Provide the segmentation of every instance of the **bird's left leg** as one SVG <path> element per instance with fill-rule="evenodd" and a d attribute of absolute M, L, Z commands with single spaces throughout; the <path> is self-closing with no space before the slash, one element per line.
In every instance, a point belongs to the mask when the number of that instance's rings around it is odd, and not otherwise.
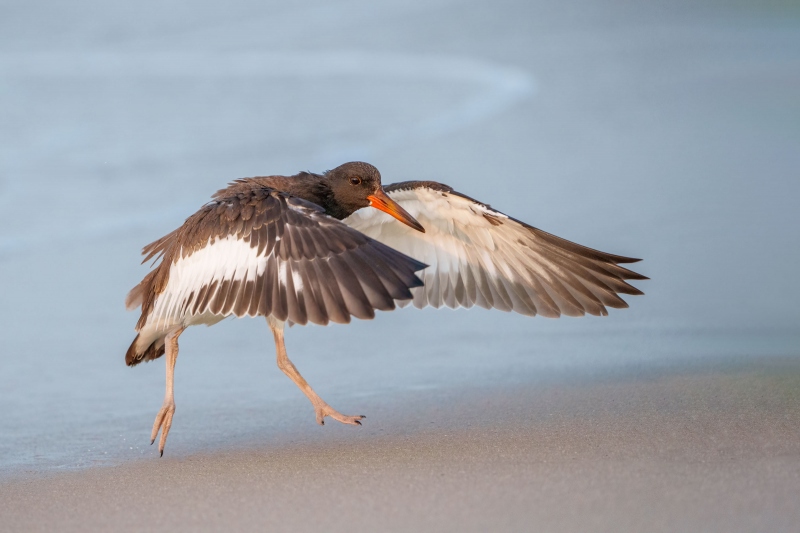
<path fill-rule="evenodd" d="M 286 352 L 283 333 L 284 323 L 268 316 L 267 321 L 273 333 L 275 339 L 277 356 L 277 365 L 301 390 L 308 398 L 314 407 L 317 421 L 320 425 L 324 425 L 324 418 L 328 416 L 342 423 L 354 425 L 361 425 L 360 420 L 367 417 L 361 415 L 351 416 L 341 414 L 320 398 L 302 376 L 288 357 Z"/>
<path fill-rule="evenodd" d="M 166 372 L 166 388 L 164 401 L 161 408 L 156 417 L 153 427 L 151 437 L 151 445 L 153 444 L 160 428 L 161 432 L 161 437 L 159 443 L 159 452 L 162 457 L 166 441 L 171 425 L 175 410 L 174 395 L 174 370 L 178 354 L 178 338 L 186 328 L 182 327 L 169 333 L 165 338 Z"/>

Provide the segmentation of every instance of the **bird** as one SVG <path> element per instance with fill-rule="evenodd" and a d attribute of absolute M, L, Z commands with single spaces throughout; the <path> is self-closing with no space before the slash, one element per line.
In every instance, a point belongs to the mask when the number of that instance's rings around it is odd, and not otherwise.
<path fill-rule="evenodd" d="M 174 371 L 179 349 L 178 338 L 190 325 L 213 325 L 227 317 L 264 316 L 274 337 L 278 367 L 299 387 L 313 405 L 317 423 L 323 425 L 327 417 L 345 424 L 360 425 L 365 415 L 343 415 L 323 400 L 305 380 L 287 355 L 284 338 L 284 324 L 350 323 L 351 318 L 372 319 L 376 310 L 388 311 L 400 306 L 466 308 L 475 306 L 549 317 L 609 314 L 607 308 L 629 307 L 619 294 L 639 295 L 644 293 L 626 281 L 649 279 L 621 265 L 640 259 L 605 253 L 567 241 L 513 218 L 442 183 L 431 181 L 408 181 L 382 186 L 380 172 L 371 164 L 355 160 L 322 173 L 301 172 L 292 176 L 274 175 L 233 180 L 175 230 L 142 248 L 143 263 L 153 260 L 152 270 L 126 295 L 127 310 L 141 309 L 134 339 L 125 356 L 128 367 L 166 355 L 165 398 L 152 426 L 151 445 L 160 432 L 159 452 L 162 457 L 175 412 Z"/>

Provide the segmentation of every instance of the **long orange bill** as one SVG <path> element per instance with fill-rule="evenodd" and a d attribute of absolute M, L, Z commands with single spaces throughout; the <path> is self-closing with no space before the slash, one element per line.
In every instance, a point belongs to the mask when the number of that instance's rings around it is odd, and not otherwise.
<path fill-rule="evenodd" d="M 367 197 L 370 201 L 371 206 L 387 213 L 407 225 L 416 230 L 425 233 L 424 227 L 404 209 L 398 203 L 393 200 L 380 189 L 376 193 Z"/>

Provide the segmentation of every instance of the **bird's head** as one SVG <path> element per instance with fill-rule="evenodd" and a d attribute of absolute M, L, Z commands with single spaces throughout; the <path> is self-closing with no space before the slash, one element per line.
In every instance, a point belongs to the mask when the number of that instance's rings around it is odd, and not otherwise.
<path fill-rule="evenodd" d="M 326 183 L 333 194 L 333 200 L 346 216 L 362 208 L 371 206 L 389 214 L 398 220 L 418 231 L 425 232 L 423 226 L 403 208 L 383 191 L 380 172 L 372 165 L 362 162 L 348 162 L 325 173 Z"/>

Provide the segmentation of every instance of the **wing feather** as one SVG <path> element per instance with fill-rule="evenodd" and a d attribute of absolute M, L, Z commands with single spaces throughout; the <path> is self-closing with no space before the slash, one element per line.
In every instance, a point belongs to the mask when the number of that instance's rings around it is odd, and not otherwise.
<path fill-rule="evenodd" d="M 341 256 L 332 256 L 328 263 L 337 279 L 340 280 L 339 286 L 347 309 L 350 314 L 358 318 L 365 319 L 370 319 L 374 317 L 374 312 L 369 303 L 369 301 L 360 284 L 355 273 Z"/>
<path fill-rule="evenodd" d="M 411 289 L 415 307 L 471 307 L 475 305 L 530 315 L 557 316 L 607 315 L 607 307 L 618 308 L 628 307 L 619 294 L 639 295 L 641 291 L 626 281 L 648 278 L 620 265 L 636 262 L 637 259 L 607 253 L 585 247 L 530 226 L 437 182 L 405 182 L 385 187 L 385 191 L 425 227 L 425 234 L 416 232 L 377 210 L 363 209 L 343 221 L 354 229 L 418 260 L 431 265 L 421 275 L 425 287 Z"/>
<path fill-rule="evenodd" d="M 425 265 L 362 234 L 325 214 L 319 206 L 255 183 L 248 189 L 243 181 L 232 195 L 219 195 L 187 220 L 181 227 L 144 248 L 145 259 L 162 258 L 153 273 L 134 289 L 129 301 L 142 304 L 142 314 L 137 329 L 157 323 L 158 328 L 216 322 L 225 316 L 266 315 L 300 324 L 338 322 L 349 322 L 351 316 L 372 318 L 376 309 L 386 310 L 395 308 L 395 300 L 411 299 L 410 289 L 423 284 L 416 274 Z"/>
<path fill-rule="evenodd" d="M 338 283 L 326 283 L 322 282 L 320 287 L 323 295 L 323 300 L 327 316 L 332 322 L 345 324 L 350 322 L 350 314 Z M 324 261 L 313 262 L 313 266 L 316 271 L 320 280 L 335 279 L 335 275 L 329 264 L 329 259 Z"/>

